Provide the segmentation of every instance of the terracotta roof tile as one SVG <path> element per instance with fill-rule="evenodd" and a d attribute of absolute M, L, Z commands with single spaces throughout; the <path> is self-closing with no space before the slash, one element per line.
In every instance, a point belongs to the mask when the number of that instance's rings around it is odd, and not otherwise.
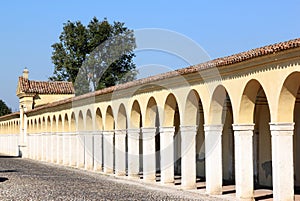
<path fill-rule="evenodd" d="M 295 48 L 300 47 L 300 38 L 296 38 L 298 39 L 295 39 L 270 45 L 254 49 L 236 54 L 229 56 L 212 60 L 207 62 L 196 65 L 193 67 L 197 67 L 199 69 L 204 69 L 214 67 L 219 67 L 232 64 L 241 62 L 258 57 L 263 56 L 269 55 L 282 51 Z"/>
<path fill-rule="evenodd" d="M 48 94 L 74 94 L 75 91 L 72 83 L 70 82 L 55 82 L 39 81 L 35 81 L 29 80 L 25 78 L 21 77 L 19 77 L 20 90 L 25 93 L 29 93 Z"/>

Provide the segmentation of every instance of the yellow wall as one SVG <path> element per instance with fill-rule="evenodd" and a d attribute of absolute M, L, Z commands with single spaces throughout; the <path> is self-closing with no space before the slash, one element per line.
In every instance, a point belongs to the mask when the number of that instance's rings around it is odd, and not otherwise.
<path fill-rule="evenodd" d="M 54 102 L 61 100 L 63 100 L 69 98 L 74 97 L 74 95 L 66 94 L 52 95 L 51 93 L 50 95 L 44 94 L 46 95 L 41 95 L 35 96 L 34 100 L 35 106 L 35 108 L 40 106 L 43 105 Z"/>

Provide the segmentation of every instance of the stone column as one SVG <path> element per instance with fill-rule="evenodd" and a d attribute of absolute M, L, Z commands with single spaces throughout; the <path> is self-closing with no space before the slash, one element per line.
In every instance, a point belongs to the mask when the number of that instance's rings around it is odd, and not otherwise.
<path fill-rule="evenodd" d="M 273 197 L 274 201 L 290 201 L 294 200 L 294 175 L 293 154 L 293 141 L 294 127 L 294 123 L 270 123 L 270 127 L 272 138 L 272 164 L 273 170 L 272 168 L 273 186 Z"/>
<path fill-rule="evenodd" d="M 103 150 L 103 135 L 102 131 L 94 131 L 93 136 L 94 134 L 94 170 L 97 171 L 104 171 L 102 170 L 103 164 L 103 156 L 102 158 Z"/>
<path fill-rule="evenodd" d="M 46 144 L 45 137 L 45 133 L 43 133 L 45 132 L 41 133 L 41 160 L 44 161 L 45 161 L 46 157 Z"/>
<path fill-rule="evenodd" d="M 85 166 L 85 150 L 84 145 L 85 137 L 83 132 L 78 132 L 76 133 L 77 137 L 77 162 L 76 164 L 77 168 L 84 168 Z"/>
<path fill-rule="evenodd" d="M 34 133 L 32 135 L 32 154 L 31 158 L 35 160 L 36 160 L 37 148 L 37 135 L 38 134 Z"/>
<path fill-rule="evenodd" d="M 140 129 L 128 129 L 128 176 L 131 177 L 135 178 L 139 178 L 139 143 Z"/>
<path fill-rule="evenodd" d="M 175 127 L 160 127 L 160 143 L 161 163 L 161 183 L 163 184 L 174 183 L 174 141 Z"/>
<path fill-rule="evenodd" d="M 112 174 L 114 170 L 113 168 L 114 158 L 113 152 L 114 148 L 113 140 L 114 136 L 114 131 L 103 131 L 103 146 L 104 154 L 103 152 L 104 160 L 104 172 L 108 174 Z"/>
<path fill-rule="evenodd" d="M 77 134 L 76 132 L 72 132 L 71 134 L 70 132 L 70 137 L 69 148 L 70 156 L 69 154 L 70 160 L 69 158 L 70 162 L 69 165 L 75 167 L 77 164 Z"/>
<path fill-rule="evenodd" d="M 154 128 L 142 128 L 143 149 L 143 179 L 147 181 L 155 181 L 156 179 L 156 156 L 155 143 L 156 127 L 152 127 Z"/>
<path fill-rule="evenodd" d="M 180 126 L 181 142 L 181 163 L 182 169 L 181 167 L 182 177 L 181 182 L 182 188 L 187 189 L 195 189 L 196 187 L 196 144 L 197 126 Z"/>
<path fill-rule="evenodd" d="M 46 160 L 47 162 L 51 162 L 52 154 L 51 155 L 52 151 L 52 133 L 49 133 L 49 131 L 46 135 L 46 148 L 47 146 L 46 151 Z"/>
<path fill-rule="evenodd" d="M 223 125 L 219 124 L 221 125 L 206 125 L 204 126 L 205 134 L 205 148 L 206 162 L 205 160 L 206 166 L 206 190 L 208 194 L 213 195 L 218 195 L 222 194 L 222 135 Z"/>
<path fill-rule="evenodd" d="M 70 161 L 69 162 L 70 156 L 70 146 L 69 148 L 70 142 L 70 134 L 71 133 L 65 132 L 63 136 L 63 154 L 64 152 L 63 157 L 63 165 L 69 165 Z"/>
<path fill-rule="evenodd" d="M 32 150 L 31 155 L 31 159 L 34 159 L 35 161 L 36 147 L 37 143 L 36 142 L 36 134 L 34 133 L 32 133 L 31 138 Z"/>
<path fill-rule="evenodd" d="M 42 140 L 43 136 L 43 133 L 39 133 L 38 136 L 38 153 L 37 158 L 38 160 L 42 160 L 43 145 L 42 142 L 43 144 L 43 138 Z"/>
<path fill-rule="evenodd" d="M 84 141 L 85 159 L 85 169 L 89 170 L 93 170 L 93 165 L 94 158 L 93 153 L 94 153 L 93 149 L 94 149 L 93 135 L 93 131 L 89 131 L 84 133 L 85 140 Z"/>
<path fill-rule="evenodd" d="M 28 138 L 29 140 L 28 139 L 29 143 L 29 158 L 31 159 L 35 158 L 33 157 L 34 155 L 34 139 L 33 141 L 34 135 L 33 134 L 29 134 Z M 6 142 L 7 143 L 6 154 L 8 151 L 7 152 L 8 147 L 8 143 Z M 7 138 L 6 139 L 7 141 Z"/>
<path fill-rule="evenodd" d="M 28 158 L 32 159 L 33 151 L 31 150 L 33 150 L 32 135 L 30 134 L 28 134 Z M 8 143 L 6 141 L 6 147 L 5 151 L 7 152 L 7 147 Z"/>
<path fill-rule="evenodd" d="M 127 131 L 125 130 L 115 130 L 115 166 L 116 164 L 115 170 L 115 174 L 119 176 L 125 176 L 126 174 L 126 153 L 125 140 Z"/>
<path fill-rule="evenodd" d="M 254 199 L 254 192 L 253 169 L 253 140 L 254 124 L 233 124 L 235 149 L 235 166 L 236 196 L 238 200 L 250 201 Z"/>
<path fill-rule="evenodd" d="M 53 133 L 55 132 L 51 133 L 51 147 L 52 145 L 51 150 L 51 161 L 52 163 L 56 163 L 57 161 L 57 133 Z"/>
<path fill-rule="evenodd" d="M 63 147 L 63 134 L 62 132 L 58 132 L 57 135 L 57 153 L 56 151 L 57 157 L 57 164 L 62 164 L 63 162 L 63 154 L 64 156 Z"/>

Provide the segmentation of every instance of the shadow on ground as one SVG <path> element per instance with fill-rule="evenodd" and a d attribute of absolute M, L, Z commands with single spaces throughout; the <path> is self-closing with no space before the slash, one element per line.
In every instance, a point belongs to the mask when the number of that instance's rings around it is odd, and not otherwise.
<path fill-rule="evenodd" d="M 0 177 L 0 183 L 10 180 L 8 178 L 4 177 Z"/>

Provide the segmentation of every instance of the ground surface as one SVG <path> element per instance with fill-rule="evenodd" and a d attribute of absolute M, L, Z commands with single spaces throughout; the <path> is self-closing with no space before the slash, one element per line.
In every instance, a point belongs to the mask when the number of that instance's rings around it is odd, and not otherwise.
<path fill-rule="evenodd" d="M 210 198 L 205 195 L 201 195 L 197 193 L 183 191 L 172 188 L 160 186 L 156 184 L 149 184 L 138 181 L 132 181 L 125 178 L 115 178 L 112 176 L 107 176 L 92 172 L 43 163 L 25 159 L 6 157 L 0 155 L 0 201 L 13 200 L 65 200 L 74 200 L 78 201 L 83 200 L 219 200 L 216 198 Z"/>

